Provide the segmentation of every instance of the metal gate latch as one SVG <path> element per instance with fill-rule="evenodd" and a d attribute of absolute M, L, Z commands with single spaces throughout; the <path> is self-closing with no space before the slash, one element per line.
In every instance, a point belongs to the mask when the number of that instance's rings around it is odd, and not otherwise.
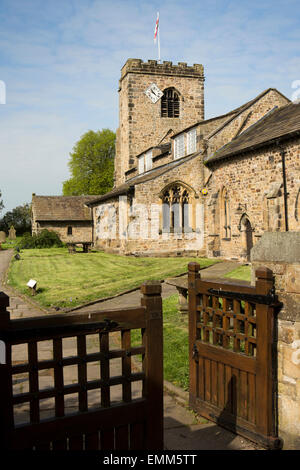
<path fill-rule="evenodd" d="M 198 359 L 198 355 L 199 353 L 197 348 L 196 343 L 194 343 L 192 351 L 192 358 L 196 360 Z"/>

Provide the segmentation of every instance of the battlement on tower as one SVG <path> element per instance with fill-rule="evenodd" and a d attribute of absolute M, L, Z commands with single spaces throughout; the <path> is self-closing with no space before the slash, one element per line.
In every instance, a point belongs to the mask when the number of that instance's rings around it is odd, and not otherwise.
<path fill-rule="evenodd" d="M 160 143 L 168 144 L 171 135 L 204 119 L 204 69 L 202 64 L 196 64 L 189 66 L 185 61 L 174 64 L 170 61 L 164 61 L 160 63 L 156 60 L 145 61 L 132 58 L 127 60 L 121 71 L 121 76 L 119 82 L 119 128 L 117 132 L 115 167 L 115 186 L 122 185 L 125 181 L 127 171 L 138 165 L 138 156 L 148 148 L 153 147 Z M 174 91 L 177 97 L 177 113 L 172 113 L 170 105 L 167 115 L 162 112 L 162 101 L 161 97 L 167 90 Z M 148 91 L 154 84 L 161 92 L 160 97 L 156 100 L 151 99 Z M 171 99 L 168 94 L 167 100 Z"/>
<path fill-rule="evenodd" d="M 128 59 L 124 65 L 121 70 L 121 74 L 120 83 L 128 73 L 144 74 L 166 76 L 200 78 L 204 79 L 204 68 L 202 64 L 193 64 L 193 66 L 189 66 L 184 62 L 179 62 L 175 65 L 173 65 L 172 61 L 162 61 L 164 62 L 159 64 L 157 60 L 149 60 L 146 62 L 144 62 L 140 59 Z"/>

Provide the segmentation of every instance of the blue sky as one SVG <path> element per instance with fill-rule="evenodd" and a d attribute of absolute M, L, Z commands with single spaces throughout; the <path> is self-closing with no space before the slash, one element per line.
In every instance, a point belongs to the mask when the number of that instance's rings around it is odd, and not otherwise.
<path fill-rule="evenodd" d="M 37 0 L 0 0 L 0 79 L 6 83 L 6 104 L 0 104 L 0 122 L 1 170 L 0 187 L 5 205 L 2 215 L 17 205 L 30 202 L 32 193 L 50 195 L 61 194 L 63 181 L 69 177 L 68 165 L 69 151 L 84 132 L 108 127 L 114 130 L 118 127 L 118 81 L 121 68 L 128 58 L 157 59 L 157 52 L 153 39 L 156 11 L 160 11 L 161 58 L 172 62 L 203 63 L 205 70 L 205 104 L 206 118 L 229 111 L 252 98 L 268 87 L 275 87 L 291 99 L 293 81 L 300 80 L 300 26 L 299 3 L 293 0 L 253 0 L 248 2 L 239 0 L 164 1 L 124 0 L 52 0 L 48 2 Z"/>

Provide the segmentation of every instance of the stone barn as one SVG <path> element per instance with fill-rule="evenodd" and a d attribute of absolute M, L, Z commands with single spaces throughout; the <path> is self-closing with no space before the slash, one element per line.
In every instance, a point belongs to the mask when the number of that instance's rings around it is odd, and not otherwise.
<path fill-rule="evenodd" d="M 86 206 L 86 203 L 93 201 L 96 196 L 40 196 L 32 194 L 32 233 L 36 234 L 45 229 L 57 232 L 63 242 L 93 242 L 93 233 L 92 212 L 90 208 Z"/>

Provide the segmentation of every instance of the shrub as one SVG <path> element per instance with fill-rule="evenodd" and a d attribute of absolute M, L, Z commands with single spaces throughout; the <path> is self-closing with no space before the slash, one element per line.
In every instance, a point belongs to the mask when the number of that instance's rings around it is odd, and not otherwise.
<path fill-rule="evenodd" d="M 59 236 L 56 232 L 52 231 L 48 231 L 47 229 L 43 229 L 36 237 L 36 238 L 35 242 L 36 248 L 49 248 L 54 246 L 59 247 L 63 246 L 63 244 L 59 237 Z"/>
<path fill-rule="evenodd" d="M 63 244 L 59 237 L 59 236 L 56 232 L 45 229 L 38 234 L 31 234 L 26 232 L 20 241 L 17 246 L 21 249 L 44 248 L 59 247 L 63 246 Z"/>
<path fill-rule="evenodd" d="M 26 232 L 16 246 L 20 248 L 20 249 L 31 248 L 35 248 L 35 235 L 33 236 L 31 236 L 31 234 Z"/>

